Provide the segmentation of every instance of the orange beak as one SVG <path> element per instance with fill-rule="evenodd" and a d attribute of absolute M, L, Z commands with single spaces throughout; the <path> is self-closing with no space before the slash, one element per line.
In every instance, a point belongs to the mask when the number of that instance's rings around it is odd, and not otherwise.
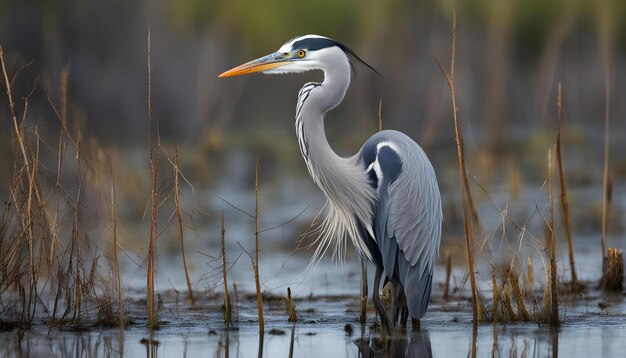
<path fill-rule="evenodd" d="M 282 55 L 278 53 L 274 53 L 246 63 L 224 72 L 217 77 L 221 77 L 219 78 L 236 76 L 243 75 L 256 72 L 260 72 L 279 67 L 283 66 L 289 63 Z"/>

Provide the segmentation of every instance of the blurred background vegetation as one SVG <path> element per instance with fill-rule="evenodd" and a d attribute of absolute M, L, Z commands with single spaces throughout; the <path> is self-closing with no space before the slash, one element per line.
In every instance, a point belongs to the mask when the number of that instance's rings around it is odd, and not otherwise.
<path fill-rule="evenodd" d="M 485 138 L 490 146 L 505 143 L 512 130 L 545 124 L 554 96 L 555 81 L 563 81 L 570 124 L 593 124 L 603 117 L 604 90 L 601 51 L 607 51 L 613 90 L 612 113 L 616 118 L 624 114 L 623 87 L 625 73 L 626 27 L 626 2 L 619 0 L 518 0 L 440 1 L 390 0 L 246 1 L 165 0 L 123 1 L 33 1 L 1 0 L 0 5 L 0 40 L 16 66 L 31 60 L 30 77 L 41 75 L 44 89 L 57 89 L 61 70 L 70 65 L 70 95 L 74 110 L 85 120 L 85 130 L 109 142 L 131 144 L 144 137 L 146 110 L 146 39 L 148 16 L 152 15 L 155 112 L 163 137 L 175 136 L 181 141 L 203 141 L 217 133 L 263 129 L 290 133 L 297 89 L 304 79 L 254 77 L 229 81 L 215 78 L 222 70 L 272 51 L 293 36 L 310 33 L 326 35 L 348 45 L 383 74 L 382 80 L 361 69 L 345 104 L 332 118 L 342 118 L 337 127 L 375 129 L 378 99 L 382 97 L 385 126 L 399 128 L 428 143 L 450 140 L 449 110 L 444 84 L 432 55 L 449 59 L 450 18 L 454 7 L 459 15 L 459 94 L 465 118 L 470 121 L 479 146 Z M 39 108 L 45 121 L 47 108 Z"/>
<path fill-rule="evenodd" d="M 565 110 L 565 161 L 571 182 L 601 187 L 606 84 L 610 90 L 611 139 L 618 144 L 625 127 L 626 100 L 626 2 L 622 0 L 441 0 L 371 0 L 261 1 L 153 0 L 131 1 L 45 0 L 38 1 L 0 0 L 0 41 L 5 51 L 9 73 L 15 73 L 25 64 L 13 86 L 14 98 L 24 98 L 37 82 L 30 104 L 28 121 L 53 139 L 58 131 L 58 121 L 50 103 L 58 103 L 62 69 L 68 68 L 69 128 L 78 128 L 94 147 L 110 149 L 122 169 L 121 189 L 127 191 L 129 212 L 141 213 L 147 200 L 146 149 L 147 47 L 148 17 L 152 23 L 152 86 L 154 117 L 165 147 L 174 143 L 181 145 L 181 167 L 194 185 L 210 187 L 217 177 L 245 176 L 249 187 L 253 165 L 245 160 L 246 172 L 230 168 L 223 154 L 243 149 L 253 158 L 260 152 L 269 180 L 301 174 L 303 185 L 311 185 L 297 148 L 293 125 L 297 91 L 304 82 L 321 79 L 320 73 L 270 77 L 258 75 L 227 80 L 216 78 L 219 73 L 243 62 L 271 52 L 296 35 L 314 33 L 328 36 L 349 46 L 382 74 L 382 78 L 357 65 L 355 78 L 343 105 L 327 116 L 328 133 L 336 150 L 343 155 L 353 154 L 366 137 L 377 129 L 378 105 L 382 97 L 383 127 L 402 130 L 421 143 L 435 164 L 444 194 L 453 197 L 458 188 L 451 107 L 447 86 L 434 58 L 448 64 L 450 56 L 452 11 L 458 14 L 457 92 L 470 158 L 470 170 L 484 185 L 515 180 L 542 182 L 545 177 L 545 152 L 554 142 L 556 87 L 562 81 Z M 7 154 L 14 151 L 10 138 L 12 127 L 6 97 L 0 95 L 0 151 Z M 611 146 L 613 180 L 626 177 L 626 163 L 619 145 Z M 4 155 L 0 161 L 3 177 L 10 177 L 13 155 Z M 288 167 L 289 174 L 275 170 Z"/>

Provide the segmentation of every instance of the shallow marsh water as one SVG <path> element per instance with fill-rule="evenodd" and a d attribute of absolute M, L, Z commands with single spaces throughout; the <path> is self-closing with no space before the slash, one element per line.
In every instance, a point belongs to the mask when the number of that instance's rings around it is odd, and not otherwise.
<path fill-rule="evenodd" d="M 385 352 L 379 342 L 380 332 L 372 326 L 374 314 L 370 303 L 367 325 L 358 324 L 359 264 L 349 259 L 341 268 L 324 262 L 315 268 L 305 271 L 308 261 L 297 257 L 288 262 L 284 277 L 276 276 L 271 287 L 289 285 L 294 290 L 294 301 L 299 319 L 296 324 L 289 323 L 282 289 L 264 295 L 266 327 L 264 336 L 259 336 L 255 296 L 248 290 L 240 290 L 235 299 L 239 321 L 228 330 L 222 322 L 220 291 L 196 293 L 200 297 L 194 305 L 183 299 L 184 293 L 164 289 L 160 295 L 162 306 L 160 313 L 161 327 L 151 335 L 145 327 L 145 304 L 140 290 L 132 289 L 127 293 L 127 316 L 134 321 L 123 333 L 123 355 L 130 357 L 196 357 L 200 356 L 239 357 L 263 356 L 268 357 L 369 357 L 378 356 L 441 357 L 492 356 L 535 357 L 621 357 L 626 350 L 626 306 L 624 293 L 606 294 L 592 289 L 580 295 L 563 298 L 561 307 L 562 327 L 554 332 L 545 325 L 530 323 L 497 324 L 481 324 L 473 333 L 471 321 L 471 308 L 466 294 L 458 290 L 447 303 L 441 297 L 441 287 L 436 285 L 431 305 L 419 333 L 407 332 L 397 333 Z M 57 357 L 120 356 L 120 331 L 115 328 L 90 328 L 84 331 L 50 329 L 41 321 L 36 326 L 20 336 L 17 331 L 2 332 L 0 355 L 8 357 L 28 357 L 51 356 Z M 443 267 L 437 267 L 436 281 L 441 283 Z M 453 274 L 463 275 L 459 267 Z"/>
<path fill-rule="evenodd" d="M 225 211 L 227 227 L 226 241 L 231 295 L 235 295 L 232 284 L 237 284 L 237 323 L 227 330 L 222 322 L 221 276 L 218 244 L 219 236 L 218 215 L 209 216 L 206 227 L 199 227 L 199 232 L 186 234 L 186 244 L 192 278 L 198 299 L 194 305 L 184 299 L 186 288 L 177 242 L 170 239 L 158 261 L 157 288 L 162 306 L 160 312 L 161 328 L 151 333 L 145 328 L 146 320 L 144 294 L 145 272 L 140 264 L 146 255 L 140 250 L 122 257 L 127 316 L 134 323 L 126 328 L 122 340 L 119 329 L 94 327 L 81 330 L 50 328 L 45 322 L 46 316 L 42 313 L 32 329 L 20 333 L 15 330 L 0 332 L 0 357 L 87 357 L 94 356 L 163 357 L 195 356 L 239 357 L 262 356 L 269 357 L 367 357 L 376 356 L 443 357 L 490 356 L 529 357 L 620 357 L 626 353 L 626 307 L 624 293 L 607 295 L 592 288 L 584 294 L 561 298 L 561 317 L 564 323 L 559 330 L 532 323 L 497 324 L 482 324 L 473 332 L 462 245 L 450 221 L 444 223 L 443 252 L 456 250 L 452 275 L 453 292 L 450 301 L 443 301 L 441 286 L 445 278 L 442 255 L 435 271 L 433 299 L 419 333 L 406 332 L 397 334 L 385 350 L 380 343 L 380 332 L 372 326 L 375 315 L 370 303 L 367 325 L 358 324 L 360 265 L 352 256 L 339 266 L 327 257 L 308 270 L 310 252 L 293 252 L 298 235 L 304 231 L 323 202 L 321 195 L 305 177 L 265 183 L 261 192 L 262 215 L 261 228 L 276 228 L 262 233 L 260 271 L 262 288 L 265 294 L 265 335 L 259 334 L 250 260 L 243 251 L 252 249 L 253 221 L 223 200 L 247 211 L 254 205 L 248 179 L 251 173 L 237 171 L 252 165 L 232 165 L 222 178 L 238 178 L 218 183 L 209 191 L 199 191 L 196 195 L 199 201 L 207 202 L 211 213 Z M 600 275 L 600 250 L 597 235 L 575 236 L 575 252 L 580 280 L 595 281 Z M 480 287 L 489 299 L 491 263 L 507 255 L 507 251 L 498 251 L 503 242 L 494 234 L 483 250 L 477 252 Z M 486 200 L 479 208 L 484 227 L 491 231 L 501 225 L 502 213 Z M 531 237 L 512 237 L 504 246 L 517 248 L 520 252 L 536 254 L 542 250 Z M 295 325 L 287 322 L 287 311 L 283 297 L 291 287 L 299 320 Z M 566 281 L 568 274 L 565 244 L 559 243 L 559 278 Z M 626 185 L 616 185 L 614 209 L 621 213 L 625 207 Z M 526 186 L 522 195 L 535 205 L 545 193 L 539 189 Z M 545 284 L 541 261 L 535 258 L 536 292 Z M 598 193 L 573 189 L 572 199 L 582 201 Z M 527 218 L 534 210 L 531 204 L 519 214 L 511 207 L 506 215 Z M 492 197 L 495 202 L 508 203 L 508 193 L 494 190 Z M 614 235 L 608 246 L 626 249 L 624 241 Z M 142 225 L 133 235 L 146 238 L 146 225 Z M 529 223 L 528 231 L 541 232 L 536 223 Z M 290 178 L 294 176 L 288 173 L 274 175 Z M 370 265 L 370 293 L 373 269 Z"/>

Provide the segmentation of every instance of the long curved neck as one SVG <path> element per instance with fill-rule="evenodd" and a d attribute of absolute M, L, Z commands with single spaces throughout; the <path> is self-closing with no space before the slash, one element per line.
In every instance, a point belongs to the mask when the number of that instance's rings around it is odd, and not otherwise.
<path fill-rule="evenodd" d="M 333 66 L 333 70 L 324 70 L 325 80 L 321 83 L 308 83 L 300 91 L 298 99 L 296 118 L 296 130 L 301 150 L 311 176 L 326 196 L 329 212 L 323 226 L 322 237 L 327 236 L 322 241 L 331 242 L 330 238 L 338 237 L 334 243 L 336 252 L 341 250 L 343 239 L 349 237 L 360 251 L 368 255 L 358 229 L 359 222 L 364 225 L 371 233 L 371 211 L 374 193 L 369 184 L 369 180 L 356 155 L 352 157 L 344 158 L 336 154 L 330 146 L 326 137 L 324 127 L 324 117 L 325 113 L 340 104 L 350 83 L 350 68 L 346 58 L 345 67 Z"/>
<path fill-rule="evenodd" d="M 342 158 L 335 153 L 329 144 L 324 129 L 324 117 L 326 112 L 338 106 L 343 99 L 350 83 L 350 75 L 349 64 L 346 64 L 347 70 L 336 69 L 324 70 L 324 80 L 321 84 L 317 83 L 306 83 L 299 92 L 296 116 L 296 131 L 301 151 L 313 179 L 328 196 L 333 194 L 332 184 L 345 182 L 338 177 L 350 175 L 345 169 L 353 164 L 351 158 Z"/>

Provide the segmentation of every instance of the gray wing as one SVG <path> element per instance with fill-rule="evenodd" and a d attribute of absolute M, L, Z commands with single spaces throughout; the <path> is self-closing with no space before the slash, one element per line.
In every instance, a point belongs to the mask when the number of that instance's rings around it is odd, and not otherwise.
<path fill-rule="evenodd" d="M 378 199 L 374 208 L 373 228 L 385 273 L 390 279 L 399 281 L 403 285 L 410 313 L 415 318 L 421 318 L 426 310 L 431 291 L 433 266 L 439 251 L 442 217 L 440 194 L 434 170 L 425 153 L 415 142 L 405 135 L 396 131 L 384 131 L 372 136 L 361 149 L 362 158 L 378 194 Z"/>

